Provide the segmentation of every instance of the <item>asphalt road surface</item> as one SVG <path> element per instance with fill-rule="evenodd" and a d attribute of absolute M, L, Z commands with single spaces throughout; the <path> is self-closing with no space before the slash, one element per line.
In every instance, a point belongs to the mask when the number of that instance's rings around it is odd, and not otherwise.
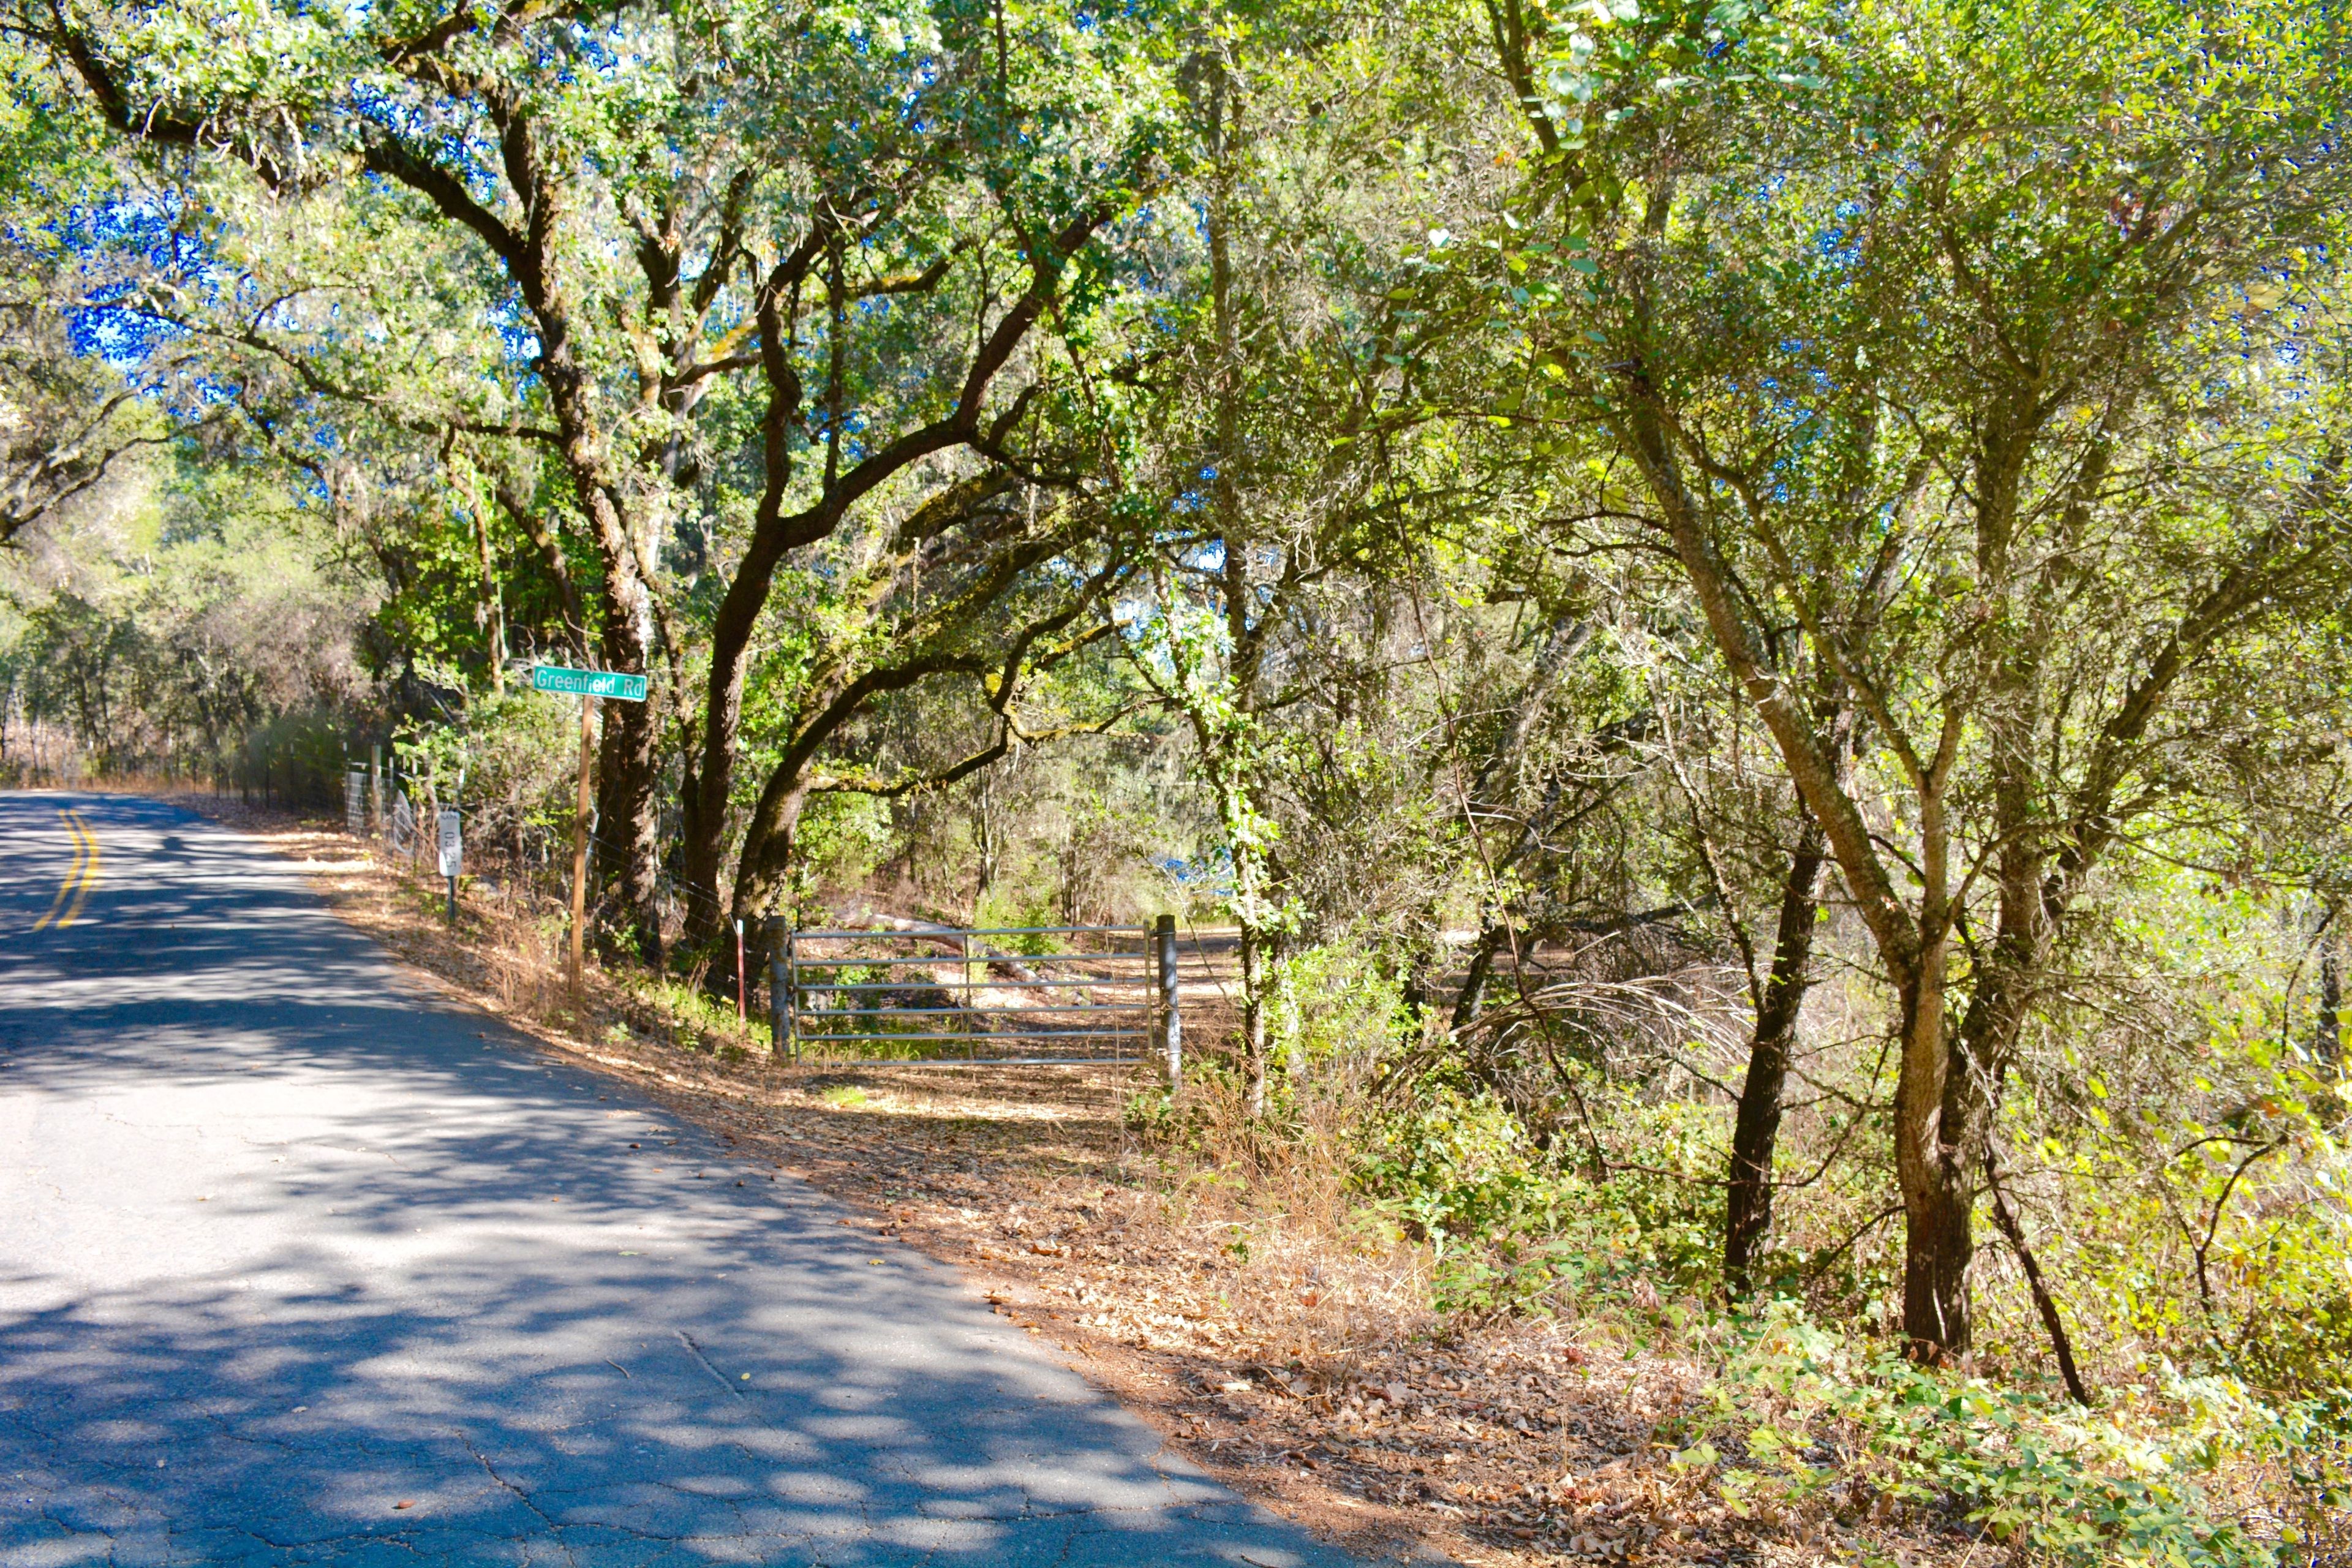
<path fill-rule="evenodd" d="M 0 795 L 0 1563 L 1055 1564 L 1339 1564 L 1346 1561 L 1163 1453 L 1155 1435 L 982 1305 L 948 1268 L 840 1227 L 845 1209 L 745 1162 L 620 1086 L 562 1065 L 408 978 L 306 892 L 295 869 L 253 842 L 163 805 L 118 796 Z"/>

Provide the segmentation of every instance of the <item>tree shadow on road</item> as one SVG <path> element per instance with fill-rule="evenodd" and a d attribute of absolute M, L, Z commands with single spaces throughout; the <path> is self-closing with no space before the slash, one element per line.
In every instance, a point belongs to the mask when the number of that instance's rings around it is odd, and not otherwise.
<path fill-rule="evenodd" d="M 37 830 L 54 802 L 0 799 L 0 916 L 16 933 L 0 955 L 0 1123 L 10 1131 L 0 1277 L 0 1561 L 764 1563 L 1298 1563 L 1336 1560 L 1160 1452 L 1157 1438 L 964 1294 L 946 1268 L 840 1229 L 841 1210 L 602 1079 L 510 1049 L 514 1037 L 419 988 L 241 842 L 171 808 L 121 799 L 89 801 L 109 867 L 75 927 L 25 936 L 64 863 Z"/>

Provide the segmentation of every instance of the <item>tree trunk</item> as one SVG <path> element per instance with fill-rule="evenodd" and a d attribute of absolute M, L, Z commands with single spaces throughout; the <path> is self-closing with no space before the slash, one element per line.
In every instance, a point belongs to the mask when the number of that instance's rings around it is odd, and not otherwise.
<path fill-rule="evenodd" d="M 763 483 L 751 542 L 712 622 L 700 758 L 682 803 L 686 918 L 680 944 L 691 952 L 706 947 L 719 929 L 719 884 L 722 874 L 728 816 L 752 637 L 790 540 L 782 502 L 793 471 L 788 437 L 801 410 L 804 390 L 793 361 L 793 326 L 784 305 L 814 255 L 812 240 L 778 262 L 758 294 L 760 352 L 769 395 L 761 423 Z M 740 913 L 745 907 L 739 893 L 734 908 Z"/>
<path fill-rule="evenodd" d="M 557 225 L 565 192 L 560 176 L 544 157 L 534 122 L 510 100 L 495 105 L 507 177 L 529 207 L 528 224 L 520 234 L 467 219 L 471 226 L 501 235 L 500 254 L 538 327 L 541 345 L 535 363 L 548 394 L 563 460 L 603 568 L 600 626 L 604 668 L 629 674 L 649 675 L 654 605 L 642 568 L 636 518 L 629 513 L 606 460 L 607 437 L 574 347 L 571 300 L 562 289 L 555 255 Z M 658 962 L 662 941 L 656 903 L 658 732 L 651 702 L 614 702 L 604 722 L 598 793 L 600 846 L 626 913 L 625 940 L 645 961 Z M 425 193 L 454 216 L 469 211 L 467 205 L 427 182 Z"/>
<path fill-rule="evenodd" d="M 505 666 L 508 655 L 507 636 L 503 605 L 484 508 L 478 504 L 469 507 L 475 526 L 480 569 L 480 616 L 486 635 L 487 655 L 493 693 L 500 696 L 504 693 Z"/>
<path fill-rule="evenodd" d="M 1234 903 L 1239 926 L 1246 1110 L 1254 1121 L 1264 1114 L 1267 1094 L 1266 942 L 1264 867 L 1254 837 L 1262 829 L 1249 792 L 1255 779 L 1246 755 L 1257 714 L 1258 656 L 1264 628 L 1250 616 L 1255 599 L 1248 572 L 1254 541 L 1244 536 L 1240 473 L 1245 457 L 1240 435 L 1244 384 L 1233 290 L 1234 279 L 1231 245 L 1236 174 L 1233 159 L 1242 123 L 1239 98 L 1223 60 L 1211 61 L 1204 110 L 1206 147 L 1213 170 L 1202 218 L 1210 269 L 1210 305 L 1218 350 L 1213 391 L 1214 446 L 1210 490 L 1219 551 L 1234 727 L 1211 724 L 1198 710 L 1192 715 L 1202 757 L 1220 790 L 1222 826 L 1234 847 Z"/>
<path fill-rule="evenodd" d="M 1971 1350 L 1973 1324 L 1967 1279 L 1975 1254 L 1972 1224 L 1975 1192 L 1960 1149 L 1939 1139 L 1924 1152 L 1912 1140 L 1904 1162 L 1921 1173 L 1905 1184 L 1906 1218 L 1905 1334 L 1916 1358 L 1931 1363 L 1943 1363 Z"/>
<path fill-rule="evenodd" d="M 658 730 L 653 700 L 637 702 L 617 701 L 607 703 L 598 762 L 597 801 L 598 861 L 626 913 L 622 942 L 644 962 L 658 963 L 663 951 L 656 896 L 659 842 L 656 795 L 659 771 Z M 606 552 L 601 658 L 605 668 L 638 675 L 650 674 L 649 593 L 630 560 L 624 563 Z M 616 516 L 613 527 L 625 527 Z"/>
<path fill-rule="evenodd" d="M 608 669 L 636 675 L 651 674 L 652 592 L 640 569 L 635 520 L 624 510 L 605 467 L 604 439 L 572 347 L 568 303 L 553 289 L 543 248 L 532 249 L 528 267 L 510 261 L 541 332 L 539 364 L 561 437 L 561 450 L 604 572 L 598 608 L 602 664 Z M 662 941 L 656 903 L 658 731 L 651 701 L 608 703 L 599 759 L 598 804 L 599 863 L 618 889 L 626 918 L 624 943 L 646 962 L 659 962 Z M 539 188 L 519 178 L 519 187 Z"/>
<path fill-rule="evenodd" d="M 658 728 L 652 701 L 607 703 L 598 764 L 597 800 L 598 863 L 626 910 L 624 942 L 642 961 L 659 962 L 661 933 L 656 894 L 659 850 L 656 806 Z M 631 521 L 607 490 L 596 482 L 602 476 L 599 441 L 586 415 L 580 410 L 579 372 L 570 362 L 567 343 L 555 338 L 541 360 L 550 385 L 570 395 L 555 398 L 565 458 L 584 506 L 604 571 L 599 606 L 600 655 L 603 668 L 629 674 L 650 675 L 651 591 L 639 571 Z"/>
<path fill-rule="evenodd" d="M 1990 725 L 2004 736 L 1994 784 L 1995 819 L 2003 833 L 1998 865 L 1999 907 L 1993 941 L 1976 964 L 1967 1009 L 1946 1040 L 1925 1205 L 1914 1215 L 1916 1233 L 1929 1239 L 1916 1272 L 1933 1297 L 1932 1321 L 1941 1331 L 1922 1333 L 1906 1290 L 1906 1331 L 1916 1348 L 1939 1358 L 1969 1350 L 1972 1329 L 1966 1279 L 1974 1255 L 1973 1220 L 1979 1171 L 1990 1170 L 1991 1118 L 2034 985 L 2047 957 L 2054 914 L 2045 902 L 2046 842 L 2037 814 L 2040 796 L 2024 761 L 2032 754 L 2032 686 L 2018 673 L 2029 658 L 2030 649 L 1998 664 L 1989 685 L 2001 695 Z"/>
<path fill-rule="evenodd" d="M 784 889 L 796 852 L 797 822 L 806 804 L 807 780 L 796 773 L 792 776 L 772 775 L 749 827 L 739 860 L 732 889 L 732 910 L 746 920 L 747 930 L 768 924 L 759 915 L 780 912 L 780 895 Z"/>
<path fill-rule="evenodd" d="M 1783 1092 L 1797 1021 L 1809 981 L 1811 946 L 1817 920 L 1819 879 L 1826 856 L 1824 837 L 1817 820 L 1808 811 L 1784 879 L 1771 969 L 1756 1020 L 1748 1070 L 1738 1106 L 1729 1169 L 1724 1251 L 1726 1290 L 1733 1300 L 1744 1299 L 1751 1289 L 1750 1266 L 1771 1225 L 1772 1173 Z"/>
<path fill-rule="evenodd" d="M 2319 1012 L 2314 1033 L 2314 1057 L 2333 1070 L 2339 1066 L 2341 1055 L 2340 1024 L 2342 1002 L 2341 976 L 2337 942 L 2332 933 L 2323 939 L 2320 970 Z"/>
<path fill-rule="evenodd" d="M 1945 1026 L 1944 942 L 1927 942 L 1917 970 L 1898 977 L 1900 1066 L 1896 1093 L 1895 1137 L 1897 1175 L 1906 1221 L 1903 1331 L 1915 1357 L 1936 1363 L 1967 1352 L 1973 1339 L 1966 1276 L 1973 1256 L 1972 1211 L 1975 1195 L 1968 1152 L 1952 1142 L 1965 1128 L 1948 1120 L 1959 1085 L 1949 1083 L 1951 1050 Z"/>
<path fill-rule="evenodd" d="M 681 889 L 685 915 L 677 946 L 688 954 L 703 952 L 719 932 L 722 915 L 720 883 L 723 877 L 729 810 L 740 714 L 742 677 L 740 669 L 722 673 L 707 692 L 701 755 L 691 760 L 681 788 Z"/>
<path fill-rule="evenodd" d="M 1254 922 L 1244 918 L 1240 928 L 1240 962 L 1242 984 L 1246 1110 L 1253 1121 L 1264 1116 L 1267 1094 L 1267 1054 L 1265 998 L 1264 994 L 1265 936 Z"/>
<path fill-rule="evenodd" d="M 775 572 L 789 551 L 829 537 L 863 496 L 935 454 L 971 446 L 981 438 L 982 399 L 1055 297 L 1061 269 L 1045 258 L 1072 257 L 1113 215 L 1104 204 L 1083 212 L 1055 233 L 1033 267 L 1030 289 L 971 353 L 954 412 L 899 435 L 841 470 L 846 297 L 840 270 L 842 231 L 831 221 L 814 223 L 799 248 L 776 261 L 758 298 L 759 350 L 769 395 L 761 424 L 763 481 L 751 541 L 713 619 L 699 758 L 690 770 L 683 805 L 684 945 L 698 951 L 722 932 L 719 896 L 739 746 L 742 700 L 758 621 L 769 601 Z M 783 511 L 793 473 L 790 439 L 801 418 L 805 390 L 793 363 L 792 337 L 800 286 L 812 264 L 829 256 L 832 367 L 825 392 L 834 413 L 820 498 L 798 513 Z M 1000 492 L 1013 482 L 1002 470 L 948 486 L 914 514 L 941 506 L 943 526 L 958 510 Z"/>
<path fill-rule="evenodd" d="M 1903 986 L 1903 1069 L 1895 1088 L 1895 1172 L 1903 1190 L 1903 1333 L 1916 1357 L 1937 1364 L 1968 1353 L 1977 1331 L 1969 1295 L 1969 1267 L 1976 1258 L 1976 1180 L 1992 1120 L 1992 1080 L 1980 1051 L 1990 1051 L 2002 1028 L 1999 995 L 2007 994 L 1999 973 L 1981 976 L 1966 1021 L 1953 1033 L 1944 1024 L 1943 942 L 1935 942 L 1923 974 Z"/>

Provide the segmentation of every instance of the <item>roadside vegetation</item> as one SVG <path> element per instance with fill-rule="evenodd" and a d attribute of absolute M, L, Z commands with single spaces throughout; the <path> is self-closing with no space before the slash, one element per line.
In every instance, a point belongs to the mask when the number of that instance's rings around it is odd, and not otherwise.
<path fill-rule="evenodd" d="M 169 775 L 226 809 L 344 809 L 344 778 L 467 816 L 467 925 L 439 937 L 414 866 L 373 837 L 350 907 L 479 997 L 574 1048 L 657 1066 L 745 1141 L 867 1196 L 877 1215 L 997 1276 L 1213 1464 L 1241 1455 L 1292 1501 L 1502 1559 L 2314 1564 L 2344 1557 L 2352 1328 L 2343 1010 L 2352 703 L 2345 24 L 2336 8 L 2278 0 L 1396 2 L 1353 7 L 714 4 L 113 7 L 2 5 L 0 450 L 0 774 L 25 784 Z M 733 1013 L 739 919 L 752 992 L 786 923 L 1131 924 L 1170 912 L 1191 945 L 1187 1073 L 947 1083 L 867 1061 L 784 1067 Z M 603 703 L 594 744 L 589 1001 L 564 983 L 578 703 L 529 689 L 535 661 L 642 674 L 648 700 Z"/>

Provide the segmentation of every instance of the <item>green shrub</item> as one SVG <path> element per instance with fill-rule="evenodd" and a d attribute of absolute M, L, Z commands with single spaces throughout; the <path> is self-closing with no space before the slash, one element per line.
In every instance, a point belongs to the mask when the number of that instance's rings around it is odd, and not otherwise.
<path fill-rule="evenodd" d="M 1381 1212 L 1433 1247 L 1434 1305 L 1440 1312 L 1484 1317 L 1509 1311 L 1545 1310 L 1555 1295 L 1615 1294 L 1636 1278 L 1677 1295 L 1698 1288 L 1714 1268 L 1712 1217 L 1691 1198 L 1706 1188 L 1674 1177 L 1665 1165 L 1616 1172 L 1596 1182 L 1574 1152 L 1539 1148 L 1521 1121 L 1490 1093 L 1433 1079 L 1423 1084 L 1405 1108 L 1368 1120 L 1360 1134 L 1356 1184 Z M 1650 1122 L 1659 1154 L 1714 1157 L 1691 1133 L 1696 1122 L 1675 1107 L 1643 1107 L 1634 1113 Z"/>
<path fill-rule="evenodd" d="M 1844 1516 L 1897 1506 L 1960 1519 L 2025 1560 L 2069 1563 L 2147 1563 L 2195 1568 L 2267 1568 L 2280 1561 L 2276 1545 L 2219 1516 L 2203 1480 L 2230 1461 L 2301 1459 L 2331 1444 L 2305 1406 L 2269 1407 L 2231 1380 L 2169 1375 L 2152 1399 L 2128 1399 L 2113 1411 L 2089 1411 L 1973 1377 L 1919 1367 L 1888 1348 L 1860 1347 L 1808 1319 L 1793 1302 L 1777 1301 L 1755 1315 L 1727 1321 L 1729 1338 L 1714 1387 L 1713 1441 L 1694 1442 L 1676 1458 L 1681 1467 L 1717 1467 L 1717 1488 L 1732 1511 L 1751 1515 L 1769 1506 L 1825 1503 Z M 1724 1463 L 1724 1448 L 1745 1456 L 1739 1463 Z"/>

